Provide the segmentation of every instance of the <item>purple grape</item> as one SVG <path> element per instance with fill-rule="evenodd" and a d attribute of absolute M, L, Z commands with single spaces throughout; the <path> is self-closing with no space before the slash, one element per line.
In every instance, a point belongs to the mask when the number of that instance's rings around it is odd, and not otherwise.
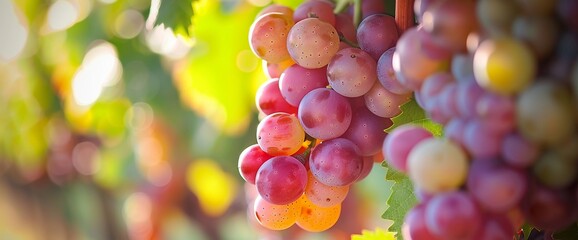
<path fill-rule="evenodd" d="M 412 94 L 395 94 L 390 92 L 386 89 L 378 82 L 376 81 L 373 86 L 364 96 L 366 107 L 374 114 L 381 117 L 387 118 L 391 118 L 401 114 L 400 106 L 409 101 Z"/>
<path fill-rule="evenodd" d="M 459 110 L 460 116 L 464 118 L 472 118 L 476 117 L 477 113 L 478 102 L 486 92 L 483 88 L 481 88 L 473 78 L 469 78 L 468 80 L 459 82 L 457 86 L 458 86 L 458 92 L 456 96 L 457 100 L 457 106 Z"/>
<path fill-rule="evenodd" d="M 467 124 L 467 121 L 463 119 L 459 118 L 452 118 L 444 127 L 444 133 L 445 137 L 463 146 L 464 138 L 464 131 Z"/>
<path fill-rule="evenodd" d="M 374 14 L 364 19 L 360 24 L 357 30 L 357 37 L 360 48 L 367 52 L 377 61 L 384 52 L 392 47 L 394 47 L 399 37 L 397 26 L 393 17 L 383 14 Z"/>
<path fill-rule="evenodd" d="M 492 215 L 486 214 L 483 221 L 482 226 L 479 230 L 474 236 L 471 240 L 510 240 L 514 236 L 516 232 L 515 232 L 511 223 L 506 217 L 499 215 Z"/>
<path fill-rule="evenodd" d="M 576 200 L 571 197 L 567 192 L 559 190 L 552 190 L 534 183 L 527 197 L 522 202 L 522 208 L 528 223 L 539 229 L 552 230 L 559 230 L 563 229 L 576 220 Z"/>
<path fill-rule="evenodd" d="M 293 14 L 293 21 L 296 23 L 306 18 L 315 17 L 334 26 L 335 26 L 335 15 L 333 12 L 333 5 L 330 1 L 316 0 L 310 0 L 299 5 L 295 10 Z"/>
<path fill-rule="evenodd" d="M 502 135 L 499 134 L 492 131 L 491 127 L 484 123 L 479 121 L 469 121 L 465 127 L 463 139 L 463 144 L 470 154 L 475 158 L 490 158 L 498 156 L 500 152 L 501 148 Z"/>
<path fill-rule="evenodd" d="M 536 144 L 529 141 L 516 133 L 512 133 L 504 137 L 501 150 L 502 156 L 505 162 L 511 165 L 511 166 L 523 168 L 531 166 L 537 159 L 540 152 L 539 146 Z"/>
<path fill-rule="evenodd" d="M 377 80 L 376 69 L 376 62 L 369 54 L 362 50 L 357 48 L 346 48 L 337 52 L 335 56 L 332 58 L 327 67 L 327 78 L 331 87 L 340 94 L 347 97 L 358 97 L 363 95 L 369 91 Z"/>
<path fill-rule="evenodd" d="M 402 85 L 398 80 L 394 71 L 392 63 L 393 55 L 395 52 L 396 47 L 392 47 L 383 53 L 379 59 L 377 65 L 377 78 L 384 88 L 393 93 L 400 94 L 404 94 L 412 92 Z"/>
<path fill-rule="evenodd" d="M 387 118 L 382 118 L 375 115 L 364 107 L 354 110 L 351 122 L 349 127 L 345 133 L 341 137 L 350 140 L 358 146 L 362 156 L 371 156 L 379 153 L 383 145 L 383 142 L 387 134 L 384 130 L 388 128 L 393 124 L 391 120 Z"/>
<path fill-rule="evenodd" d="M 417 240 L 438 240 L 444 239 L 438 237 L 431 232 L 428 228 L 426 224 L 426 206 L 428 205 L 423 204 L 419 204 L 411 209 L 405 216 L 404 225 L 408 227 L 407 236 L 405 233 L 403 236 L 404 239 Z"/>
<path fill-rule="evenodd" d="M 510 132 L 515 128 L 516 122 L 516 106 L 513 98 L 499 95 L 488 92 L 481 97 L 478 102 L 476 110 L 478 117 L 494 130 L 496 132 L 500 134 L 504 134 Z"/>

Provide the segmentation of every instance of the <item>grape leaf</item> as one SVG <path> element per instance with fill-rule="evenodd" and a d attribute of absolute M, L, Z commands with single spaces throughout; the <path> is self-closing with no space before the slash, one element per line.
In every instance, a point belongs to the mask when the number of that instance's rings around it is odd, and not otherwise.
<path fill-rule="evenodd" d="M 391 232 L 378 228 L 374 230 L 376 231 L 363 230 L 361 234 L 356 234 L 351 236 L 351 240 L 394 240 L 396 239 L 395 235 L 397 235 L 393 232 Z"/>
<path fill-rule="evenodd" d="M 405 174 L 388 167 L 385 161 L 381 164 L 386 168 L 386 180 L 393 181 L 391 188 L 391 194 L 387 201 L 387 208 L 381 218 L 392 220 L 394 224 L 389 229 L 389 231 L 401 233 L 401 226 L 404 220 L 405 214 L 418 202 L 413 192 L 413 186 L 411 181 Z"/>
<path fill-rule="evenodd" d="M 192 18 L 194 14 L 193 9 L 193 2 L 198 0 L 160 0 L 160 4 L 156 21 L 156 25 L 164 24 L 165 28 L 171 28 L 175 34 L 181 35 L 185 37 L 192 37 Z"/>
<path fill-rule="evenodd" d="M 422 127 L 426 129 L 431 132 L 435 136 L 441 136 L 443 133 L 443 126 L 430 120 L 427 116 L 423 109 L 418 105 L 414 98 L 400 107 L 403 112 L 399 115 L 391 119 L 394 124 L 384 131 L 389 133 L 394 129 L 402 125 L 407 124 L 414 124 Z"/>

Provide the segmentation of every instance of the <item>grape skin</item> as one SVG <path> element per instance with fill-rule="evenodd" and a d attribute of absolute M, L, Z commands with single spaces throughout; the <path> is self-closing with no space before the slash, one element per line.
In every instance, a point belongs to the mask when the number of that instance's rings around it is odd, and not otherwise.
<path fill-rule="evenodd" d="M 259 17 L 251 26 L 249 32 L 249 41 L 251 49 L 255 55 L 268 62 L 273 63 L 280 63 L 290 58 L 289 53 L 285 44 L 287 40 L 288 33 L 293 25 L 293 20 L 288 16 L 278 12 L 273 12 L 271 13 L 267 13 Z"/>
<path fill-rule="evenodd" d="M 272 204 L 281 205 L 286 205 L 300 198 L 303 193 L 304 193 L 307 182 L 307 171 L 301 162 L 290 156 L 276 156 L 265 162 L 259 169 L 256 176 L 255 184 L 261 197 Z"/>
<path fill-rule="evenodd" d="M 289 54 L 294 61 L 301 66 L 310 69 L 319 68 L 327 65 L 335 54 L 339 49 L 339 37 L 335 28 L 330 24 L 322 21 L 316 18 L 307 18 L 296 23 L 291 29 L 288 34 L 286 44 Z"/>
<path fill-rule="evenodd" d="M 296 116 L 291 114 L 278 112 L 267 116 L 261 121 L 257 127 L 257 141 L 262 150 L 273 156 L 290 155 L 298 151 L 301 147 L 305 137 L 305 134 Z"/>

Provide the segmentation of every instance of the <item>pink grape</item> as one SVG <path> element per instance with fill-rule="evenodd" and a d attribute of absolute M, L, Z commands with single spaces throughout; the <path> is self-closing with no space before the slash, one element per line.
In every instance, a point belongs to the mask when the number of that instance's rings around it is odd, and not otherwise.
<path fill-rule="evenodd" d="M 240 174 L 245 181 L 252 184 L 255 184 L 255 180 L 257 172 L 263 163 L 273 157 L 261 150 L 258 144 L 253 144 L 245 149 L 239 156 L 238 166 Z"/>
<path fill-rule="evenodd" d="M 381 117 L 387 118 L 391 118 L 401 114 L 400 106 L 409 101 L 412 94 L 395 94 L 389 91 L 383 87 L 380 83 L 376 81 L 373 86 L 364 96 L 366 107 L 374 114 Z"/>
<path fill-rule="evenodd" d="M 304 68 L 296 64 L 295 64 L 286 69 L 279 80 L 279 86 L 281 94 L 290 105 L 297 107 L 305 95 L 314 89 L 327 87 L 328 83 L 326 72 L 326 67 L 315 69 L 310 69 Z"/>
<path fill-rule="evenodd" d="M 504 240 L 508 239 L 512 239 L 512 236 L 514 236 L 515 232 L 513 229 L 512 225 L 506 217 L 499 215 L 492 215 L 486 214 L 484 217 L 481 228 L 479 230 L 474 236 L 471 240 L 479 240 L 498 239 L 496 240 L 504 239 Z"/>
<path fill-rule="evenodd" d="M 356 182 L 362 181 L 364 179 L 369 175 L 373 168 L 374 162 L 374 156 L 364 156 L 363 159 L 363 163 L 361 172 L 359 176 L 356 180 Z"/>
<path fill-rule="evenodd" d="M 344 38 L 353 43 L 357 44 L 356 30 L 356 26 L 354 25 L 353 20 L 351 16 L 345 13 L 340 13 L 335 15 L 335 27 L 339 34 L 343 36 Z M 340 43 L 340 50 L 346 48 L 353 47 L 348 44 L 342 41 Z"/>
<path fill-rule="evenodd" d="M 290 156 L 276 156 L 265 162 L 259 169 L 257 173 L 255 184 L 261 197 L 271 203 L 278 205 L 284 205 L 293 202 L 301 197 L 305 190 L 307 182 L 307 171 L 301 162 Z"/>
<path fill-rule="evenodd" d="M 347 195 L 349 191 L 349 186 L 331 186 L 324 184 L 316 179 L 310 170 L 308 173 L 308 180 L 307 185 L 305 189 L 305 196 L 314 204 L 321 207 L 330 207 L 342 203 Z"/>
<path fill-rule="evenodd" d="M 251 49 L 257 56 L 271 63 L 279 63 L 290 58 L 286 43 L 288 34 L 294 23 L 290 16 L 277 12 L 273 12 L 271 13 L 267 13 L 257 18 L 249 30 L 249 41 Z"/>
<path fill-rule="evenodd" d="M 352 109 L 347 99 L 331 89 L 323 88 L 313 90 L 304 96 L 299 106 L 298 115 L 300 121 L 306 133 L 315 138 L 323 140 L 335 138 L 341 136 L 349 128 L 352 117 Z M 327 110 L 331 108 L 331 112 Z"/>
<path fill-rule="evenodd" d="M 333 5 L 331 2 L 322 0 L 309 0 L 299 5 L 295 10 L 293 17 L 293 21 L 297 23 L 298 22 L 304 19 L 313 17 L 317 18 L 334 26 L 336 21 L 335 16 L 333 12 Z"/>
<path fill-rule="evenodd" d="M 457 85 L 458 89 L 456 97 L 457 99 L 457 106 L 461 117 L 466 118 L 472 118 L 476 117 L 478 113 L 477 109 L 479 101 L 487 91 L 480 87 L 474 79 L 470 77 L 468 80 L 459 82 Z"/>
<path fill-rule="evenodd" d="M 423 20 L 424 28 L 433 35 L 435 36 L 437 42 L 450 49 L 455 52 L 464 52 L 467 50 L 466 45 L 467 36 L 478 29 L 478 23 L 476 15 L 476 4 L 474 1 L 454 0 L 442 0 L 444 1 L 439 1 L 426 10 L 425 15 L 430 16 Z"/>
<path fill-rule="evenodd" d="M 297 108 L 289 104 L 283 97 L 280 90 L 279 85 L 279 79 L 275 78 L 269 80 L 261 85 L 257 91 L 256 96 L 256 104 L 259 111 L 267 115 L 278 112 L 282 112 L 292 114 L 297 114 Z"/>
<path fill-rule="evenodd" d="M 394 130 L 388 135 L 383 143 L 383 151 L 385 159 L 391 167 L 402 172 L 407 172 L 407 164 L 408 156 L 411 151 L 417 144 L 426 139 L 433 137 L 432 133 L 421 127 L 414 125 L 404 125 L 394 129 Z"/>
<path fill-rule="evenodd" d="M 336 29 L 330 24 L 316 18 L 307 18 L 296 23 L 289 32 L 286 43 L 289 54 L 294 61 L 301 66 L 310 69 L 323 67 L 329 63 L 331 59 L 339 49 L 340 40 Z"/>
<path fill-rule="evenodd" d="M 501 149 L 501 145 L 502 135 L 491 130 L 491 127 L 484 123 L 479 121 L 471 121 L 467 123 L 464 130 L 463 143 L 465 147 L 474 158 L 488 158 L 495 157 L 499 155 Z"/>
<path fill-rule="evenodd" d="M 438 237 L 432 233 L 428 228 L 426 224 L 426 204 L 420 204 L 413 207 L 405 216 L 404 224 L 408 226 L 408 235 L 403 235 L 403 239 L 418 240 L 440 240 L 444 238 Z"/>
<path fill-rule="evenodd" d="M 482 225 L 482 214 L 471 197 L 467 193 L 457 191 L 438 194 L 428 202 L 426 209 L 426 227 L 434 234 L 448 240 L 459 240 L 468 239 L 474 236 L 474 235 Z"/>
<path fill-rule="evenodd" d="M 296 116 L 291 114 L 283 113 L 274 113 L 264 118 L 257 126 L 257 142 L 263 151 L 273 156 L 290 155 L 298 151 L 301 147 L 305 137 L 305 134 Z"/>
<path fill-rule="evenodd" d="M 399 37 L 397 26 L 393 17 L 385 14 L 375 14 L 367 17 L 361 22 L 357 30 L 357 37 L 360 48 L 367 52 L 377 61 L 384 52 L 392 47 L 394 47 Z"/>
<path fill-rule="evenodd" d="M 512 133 L 504 137 L 502 144 L 501 153 L 503 158 L 505 162 L 515 167 L 525 168 L 531 166 L 537 159 L 540 152 L 539 146 L 534 143 L 529 141 L 516 133 Z"/>
<path fill-rule="evenodd" d="M 376 69 L 376 62 L 370 55 L 361 49 L 353 48 L 347 48 L 338 51 L 332 59 L 327 67 L 327 77 L 330 85 L 335 91 L 344 96 L 349 97 L 358 97 L 363 95 L 369 91 L 377 80 Z"/>
<path fill-rule="evenodd" d="M 352 184 L 360 175 L 363 165 L 363 159 L 359 154 L 359 149 L 354 143 L 349 140 L 342 138 L 337 138 L 335 139 L 327 140 L 316 146 L 311 152 L 309 163 L 311 172 L 317 180 L 324 184 L 331 186 L 346 186 Z"/>

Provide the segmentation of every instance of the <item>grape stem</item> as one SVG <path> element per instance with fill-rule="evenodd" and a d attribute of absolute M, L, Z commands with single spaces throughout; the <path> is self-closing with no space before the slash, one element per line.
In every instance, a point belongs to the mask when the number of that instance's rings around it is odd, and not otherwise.
<path fill-rule="evenodd" d="M 395 19 L 400 35 L 408 29 L 414 26 L 414 13 L 413 9 L 414 5 L 414 0 L 396 0 L 395 15 Z"/>
<path fill-rule="evenodd" d="M 359 48 L 359 45 L 349 40 L 340 32 L 338 32 L 340 41 L 345 43 L 350 46 L 354 48 Z"/>
<path fill-rule="evenodd" d="M 359 25 L 361 21 L 362 17 L 362 12 L 361 1 L 363 0 L 353 0 L 354 7 L 354 11 L 353 22 L 355 27 L 357 28 Z M 396 0 L 398 1 L 400 0 Z"/>

